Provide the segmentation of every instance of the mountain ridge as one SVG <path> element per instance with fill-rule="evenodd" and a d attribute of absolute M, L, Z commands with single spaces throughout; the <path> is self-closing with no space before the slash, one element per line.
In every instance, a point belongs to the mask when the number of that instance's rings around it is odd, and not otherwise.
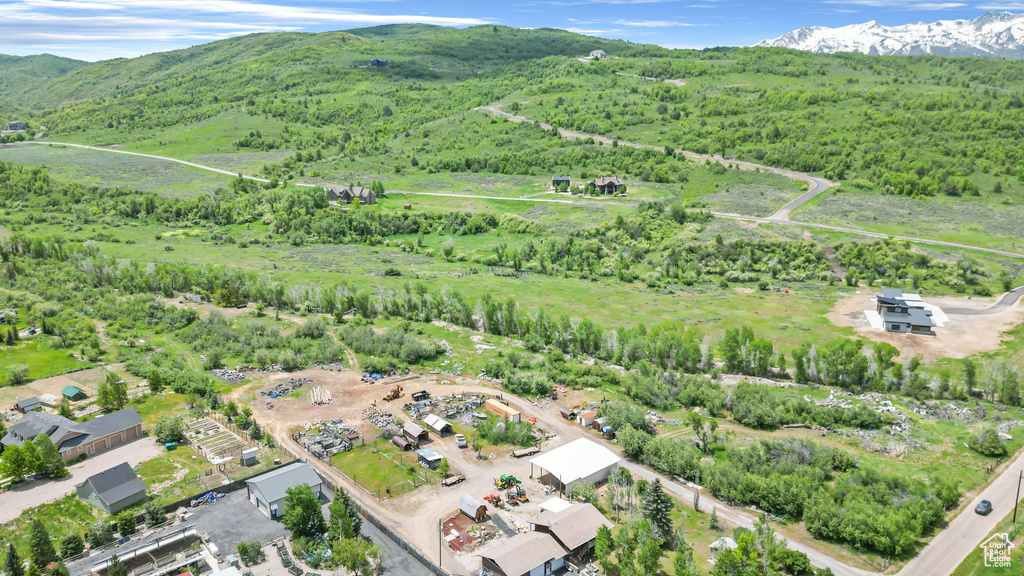
<path fill-rule="evenodd" d="M 991 11 L 972 19 L 963 20 L 941 20 L 929 23 L 918 22 L 895 26 L 885 26 L 875 20 L 836 28 L 817 26 L 799 28 L 773 39 L 764 40 L 754 45 L 760 47 L 782 47 L 822 54 L 842 52 L 857 52 L 869 55 L 892 56 L 932 55 L 953 56 L 996 57 L 1016 60 L 1024 58 L 1024 14 Z"/>

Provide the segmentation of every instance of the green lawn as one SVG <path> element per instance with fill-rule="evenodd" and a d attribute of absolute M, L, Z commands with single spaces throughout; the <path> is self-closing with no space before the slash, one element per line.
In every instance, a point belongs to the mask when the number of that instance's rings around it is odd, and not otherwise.
<path fill-rule="evenodd" d="M 380 497 L 385 497 L 387 488 L 392 487 L 392 495 L 407 491 L 411 486 L 407 483 L 401 486 L 395 485 L 412 480 L 421 482 L 420 476 L 424 475 L 426 469 L 417 464 L 417 455 L 413 452 L 402 452 L 385 440 L 377 440 L 379 451 L 374 449 L 371 445 L 357 447 L 351 451 L 337 454 L 330 461 L 334 467 L 350 477 L 362 487 Z M 389 454 L 393 460 L 381 454 Z"/>
<path fill-rule="evenodd" d="M 78 369 L 90 367 L 94 364 L 75 359 L 69 355 L 70 350 L 53 347 L 52 338 L 43 334 L 35 337 L 24 339 L 13 347 L 5 347 L 1 348 L 3 359 L 0 363 L 0 382 L 6 383 L 10 374 L 9 367 L 16 364 L 23 364 L 29 366 L 29 380 L 35 380 L 65 373 Z"/>

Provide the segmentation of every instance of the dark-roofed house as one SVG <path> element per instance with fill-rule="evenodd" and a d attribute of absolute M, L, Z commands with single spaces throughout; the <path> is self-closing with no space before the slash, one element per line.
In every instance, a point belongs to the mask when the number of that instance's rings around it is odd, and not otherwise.
<path fill-rule="evenodd" d="M 23 399 L 15 404 L 14 409 L 24 414 L 37 410 L 41 410 L 44 408 L 53 408 L 51 404 L 44 402 L 35 397 L 29 397 L 31 398 Z"/>
<path fill-rule="evenodd" d="M 374 58 L 369 61 L 369 66 L 374 67 L 386 67 L 390 65 L 389 60 L 380 58 Z"/>
<path fill-rule="evenodd" d="M 552 176 L 552 185 L 555 189 L 559 189 L 562 186 L 569 187 L 571 183 L 571 178 L 568 176 Z"/>
<path fill-rule="evenodd" d="M 324 188 L 327 192 L 328 200 L 340 204 L 349 204 L 353 203 L 353 199 L 358 198 L 360 203 L 364 205 L 371 205 L 376 204 L 377 200 L 376 193 L 369 189 L 356 185 L 344 186 L 346 187 L 332 186 L 325 186 Z"/>
<path fill-rule="evenodd" d="M 287 489 L 305 484 L 309 486 L 315 494 L 322 495 L 322 480 L 312 467 L 308 464 L 303 462 L 295 462 L 281 468 L 256 477 L 246 481 L 249 500 L 262 512 L 272 519 L 280 518 L 284 514 Z"/>
<path fill-rule="evenodd" d="M 594 188 L 601 194 L 613 194 L 618 193 L 623 186 L 622 180 L 616 176 L 612 176 L 608 177 L 604 177 L 592 180 L 587 185 Z"/>
<path fill-rule="evenodd" d="M 78 423 L 58 415 L 36 412 L 30 412 L 8 429 L 7 433 L 0 441 L 5 445 L 21 445 L 41 434 L 47 434 L 66 460 L 71 460 L 81 455 L 91 455 L 122 444 L 142 436 L 142 421 L 135 407 L 129 407 L 119 411 L 92 419 L 86 422 Z"/>
<path fill-rule="evenodd" d="M 884 330 L 891 332 L 934 335 L 933 329 L 936 325 L 931 316 L 931 311 L 924 308 L 922 303 L 918 300 L 907 300 L 900 289 L 884 288 L 881 295 L 876 296 L 876 310 L 881 317 Z"/>
<path fill-rule="evenodd" d="M 512 537 L 504 543 L 481 553 L 484 574 L 491 576 L 540 576 L 550 574 L 563 568 L 568 560 L 580 564 L 594 547 L 598 529 L 602 526 L 613 526 L 592 504 L 574 504 L 558 512 L 546 511 L 530 519 L 532 531 Z"/>
<path fill-rule="evenodd" d="M 28 123 L 24 121 L 9 121 L 6 125 L 5 130 L 15 132 L 20 131 L 24 131 L 28 129 Z"/>
<path fill-rule="evenodd" d="M 62 389 L 62 395 L 69 400 L 76 401 L 85 399 L 87 395 L 84 390 L 76 386 L 69 385 Z"/>
<path fill-rule="evenodd" d="M 79 497 L 110 514 L 115 514 L 133 505 L 146 499 L 146 485 L 136 475 L 129 464 L 123 463 L 90 477 L 82 484 L 77 486 L 77 493 Z"/>

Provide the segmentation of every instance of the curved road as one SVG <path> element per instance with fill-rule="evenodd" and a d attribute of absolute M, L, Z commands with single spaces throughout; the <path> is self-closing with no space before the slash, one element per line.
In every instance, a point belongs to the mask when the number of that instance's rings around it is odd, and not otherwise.
<path fill-rule="evenodd" d="M 997 303 L 990 307 L 985 309 L 959 308 L 945 308 L 941 309 L 947 314 L 966 315 L 972 316 L 979 315 L 989 315 L 1002 312 L 1012 307 L 1024 294 L 1024 285 L 1009 291 L 1004 294 Z"/>
<path fill-rule="evenodd" d="M 892 238 L 901 241 L 982 252 L 999 256 L 1024 260 L 1024 254 L 962 244 L 914 237 L 898 236 L 822 224 L 793 221 L 788 219 L 788 215 L 797 208 L 833 185 L 829 181 L 809 175 L 786 170 L 771 168 L 743 161 L 732 161 L 714 156 L 683 152 L 690 159 L 707 159 L 741 166 L 746 169 L 761 169 L 810 183 L 809 190 L 781 208 L 770 217 L 759 217 L 728 213 L 712 212 L 713 216 L 740 221 L 808 227 L 880 239 Z M 236 176 L 255 181 L 267 183 L 266 179 L 164 156 L 70 143 L 33 141 L 18 144 L 61 146 L 142 157 L 171 162 L 194 168 L 231 176 Z M 595 201 L 508 197 L 428 192 L 391 191 L 396 194 L 403 194 L 446 197 L 460 197 L 491 200 L 570 204 L 608 205 L 612 203 Z M 612 141 L 604 137 L 576 132 L 559 130 L 571 137 L 589 137 L 608 142 Z M 534 121 L 494 109 L 495 114 L 528 122 Z M 620 145 L 657 149 L 658 147 L 632 143 L 620 142 Z M 296 186 L 313 187 L 318 185 L 303 183 L 291 183 Z M 624 206 L 636 206 L 635 203 L 617 202 Z M 482 107 L 490 112 L 494 107 Z"/>

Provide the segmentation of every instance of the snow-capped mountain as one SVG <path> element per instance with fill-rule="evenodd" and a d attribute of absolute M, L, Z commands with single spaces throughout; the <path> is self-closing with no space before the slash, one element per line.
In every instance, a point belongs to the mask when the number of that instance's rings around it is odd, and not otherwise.
<path fill-rule="evenodd" d="M 914 23 L 898 26 L 884 26 L 875 21 L 835 28 L 817 26 L 797 29 L 772 40 L 761 41 L 757 46 L 793 48 L 818 53 L 857 52 L 874 55 L 923 55 L 921 54 L 1000 57 L 1011 59 L 1024 59 L 1024 15 L 1005 12 L 990 12 L 971 20 L 942 20 L 932 23 Z"/>

